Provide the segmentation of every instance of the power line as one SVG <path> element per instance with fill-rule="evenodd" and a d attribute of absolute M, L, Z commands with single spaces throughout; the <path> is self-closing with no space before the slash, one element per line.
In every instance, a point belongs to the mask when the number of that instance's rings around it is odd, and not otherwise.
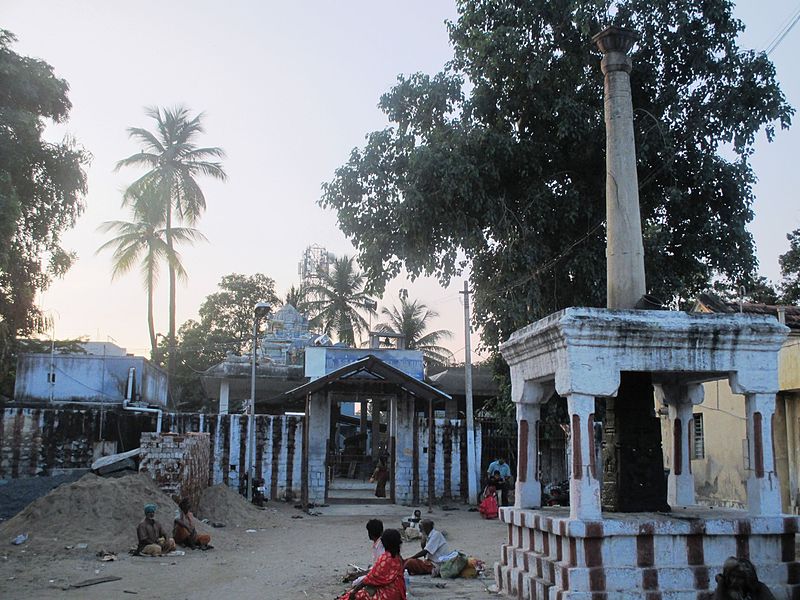
<path fill-rule="evenodd" d="M 768 57 L 774 51 L 791 31 L 800 19 L 800 4 L 798 6 L 781 28 L 775 35 L 772 40 L 767 46 L 764 51 Z"/>

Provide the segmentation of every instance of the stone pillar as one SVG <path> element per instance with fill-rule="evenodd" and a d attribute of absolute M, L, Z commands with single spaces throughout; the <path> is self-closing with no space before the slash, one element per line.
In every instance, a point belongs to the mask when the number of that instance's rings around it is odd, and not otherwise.
<path fill-rule="evenodd" d="M 308 500 L 310 504 L 321 504 L 325 502 L 326 486 L 326 464 L 328 441 L 330 430 L 330 401 L 326 392 L 322 391 L 312 394 L 309 401 L 308 432 Z"/>
<path fill-rule="evenodd" d="M 601 518 L 601 506 L 600 483 L 597 477 L 597 469 L 594 444 L 594 396 L 577 393 L 572 393 L 567 396 L 567 403 L 570 426 L 571 456 L 570 474 L 570 519 L 590 520 Z"/>
<path fill-rule="evenodd" d="M 219 402 L 219 414 L 228 414 L 229 410 L 229 381 L 226 379 L 222 379 L 220 383 Z"/>
<path fill-rule="evenodd" d="M 378 459 L 379 452 L 380 430 L 381 422 L 380 417 L 382 401 L 373 398 L 372 403 L 371 434 L 371 454 L 373 461 Z"/>
<path fill-rule="evenodd" d="M 601 66 L 604 76 L 604 105 L 606 132 L 606 167 L 607 171 L 606 192 L 607 232 L 607 307 L 613 309 L 631 309 L 646 292 L 644 257 L 639 200 L 630 80 L 629 75 L 632 63 L 628 53 L 639 36 L 633 31 L 611 26 L 595 36 L 593 40 L 604 55 Z"/>
<path fill-rule="evenodd" d="M 750 393 L 745 395 L 747 433 L 750 474 L 747 483 L 748 508 L 752 516 L 768 516 L 781 514 L 781 496 L 780 487 L 775 468 L 773 449 L 773 415 L 775 411 L 776 393 Z"/>
<path fill-rule="evenodd" d="M 363 398 L 360 402 L 360 415 L 359 434 L 367 434 L 368 410 L 368 400 Z"/>
<path fill-rule="evenodd" d="M 401 393 L 392 404 L 393 409 L 390 418 L 395 436 L 395 453 L 394 478 L 395 502 L 399 504 L 410 504 L 413 500 L 412 480 L 413 476 L 413 455 L 414 441 L 413 437 L 414 403 L 414 398 L 405 393 Z"/>
<path fill-rule="evenodd" d="M 537 508 L 541 506 L 541 482 L 539 476 L 539 443 L 538 434 L 541 403 L 549 398 L 553 392 L 552 384 L 548 386 L 528 381 L 520 381 L 512 376 L 512 396 L 515 403 L 518 428 L 518 434 L 517 475 L 515 485 L 515 508 Z"/>
<path fill-rule="evenodd" d="M 667 501 L 670 506 L 685 506 L 695 504 L 695 488 L 694 477 L 691 471 L 691 442 L 693 434 L 692 427 L 693 406 L 702 403 L 703 397 L 703 387 L 699 384 L 682 385 L 678 384 L 665 384 L 656 387 L 668 407 L 668 413 L 672 434 L 671 467 L 667 485 Z"/>

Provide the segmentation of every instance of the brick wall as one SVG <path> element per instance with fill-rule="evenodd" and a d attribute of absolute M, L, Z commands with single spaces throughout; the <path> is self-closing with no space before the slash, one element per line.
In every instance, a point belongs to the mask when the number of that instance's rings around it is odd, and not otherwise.
<path fill-rule="evenodd" d="M 88 408 L 0 408 L 0 479 L 9 479 L 49 475 L 61 469 L 82 469 L 89 468 L 94 457 L 95 445 L 102 440 L 113 440 L 119 452 L 136 448 L 142 431 L 151 431 L 155 429 L 155 417 L 112 409 Z"/>
<path fill-rule="evenodd" d="M 208 433 L 190 433 L 182 434 L 149 432 L 142 434 L 140 446 L 142 450 L 142 454 L 139 471 L 147 473 L 153 477 L 160 489 L 177 501 L 184 497 L 188 497 L 194 507 L 198 505 L 202 490 L 208 486 L 209 480 L 210 446 Z"/>

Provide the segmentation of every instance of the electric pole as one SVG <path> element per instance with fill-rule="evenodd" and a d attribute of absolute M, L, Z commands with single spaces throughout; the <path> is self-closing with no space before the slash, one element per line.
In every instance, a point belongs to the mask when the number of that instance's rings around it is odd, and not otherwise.
<path fill-rule="evenodd" d="M 469 282 L 464 280 L 464 290 L 460 293 L 464 295 L 465 341 L 465 385 L 467 436 L 468 489 L 469 503 L 475 505 L 477 501 L 478 492 L 475 444 L 472 378 L 471 351 L 471 323 L 469 297 Z"/>

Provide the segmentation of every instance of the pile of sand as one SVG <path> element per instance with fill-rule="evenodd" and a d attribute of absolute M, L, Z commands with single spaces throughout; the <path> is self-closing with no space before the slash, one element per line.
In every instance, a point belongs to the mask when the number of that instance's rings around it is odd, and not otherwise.
<path fill-rule="evenodd" d="M 197 510 L 197 518 L 206 519 L 211 523 L 222 523 L 230 527 L 254 527 L 262 522 L 265 515 L 264 511 L 247 502 L 245 498 L 223 483 L 204 489 Z"/>
<path fill-rule="evenodd" d="M 151 478 L 145 475 L 133 474 L 116 478 L 102 478 L 90 473 L 73 483 L 62 485 L 30 504 L 16 516 L 0 525 L 0 543 L 7 544 L 16 536 L 23 533 L 30 537 L 22 548 L 33 545 L 42 550 L 49 549 L 55 552 L 67 551 L 65 547 L 86 543 L 89 551 L 125 552 L 129 547 L 136 545 L 136 527 L 143 518 L 143 506 L 147 503 L 155 503 L 158 507 L 156 518 L 170 533 L 177 506 L 169 497 L 159 490 Z"/>

